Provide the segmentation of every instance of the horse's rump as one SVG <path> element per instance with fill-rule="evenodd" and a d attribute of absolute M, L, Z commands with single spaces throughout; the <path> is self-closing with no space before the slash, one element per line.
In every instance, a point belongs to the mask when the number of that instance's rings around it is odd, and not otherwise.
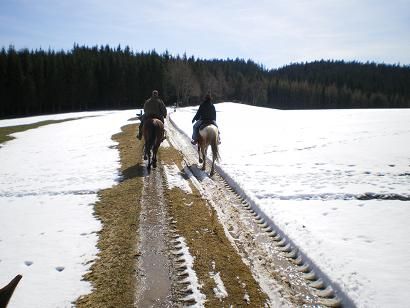
<path fill-rule="evenodd" d="M 152 141 L 152 144 L 154 144 L 154 139 L 156 139 L 156 137 L 161 137 L 161 142 L 164 132 L 164 126 L 163 122 L 159 119 L 155 117 L 149 117 L 144 121 L 143 130 L 145 142 Z"/>

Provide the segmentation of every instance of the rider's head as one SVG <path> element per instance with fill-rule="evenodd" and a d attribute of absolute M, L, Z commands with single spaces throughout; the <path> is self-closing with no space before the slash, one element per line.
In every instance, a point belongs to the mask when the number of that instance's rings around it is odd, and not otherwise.
<path fill-rule="evenodd" d="M 207 101 L 211 101 L 211 96 L 208 92 L 208 94 L 206 94 L 205 99 Z"/>
<path fill-rule="evenodd" d="M 152 95 L 154 97 L 158 97 L 158 91 L 157 90 L 153 90 Z"/>

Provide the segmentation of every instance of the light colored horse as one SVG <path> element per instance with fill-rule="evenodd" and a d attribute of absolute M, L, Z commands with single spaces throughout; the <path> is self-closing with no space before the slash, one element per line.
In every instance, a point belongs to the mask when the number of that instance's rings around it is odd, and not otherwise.
<path fill-rule="evenodd" d="M 218 137 L 219 133 L 218 129 L 215 125 L 211 124 L 199 130 L 198 149 L 199 162 L 203 163 L 202 168 L 205 172 L 206 163 L 206 159 L 208 147 L 211 146 L 212 154 L 212 165 L 211 169 L 210 176 L 213 176 L 214 172 L 214 167 L 215 161 L 219 161 L 220 158 L 218 144 Z M 202 153 L 202 158 L 201 156 Z"/>

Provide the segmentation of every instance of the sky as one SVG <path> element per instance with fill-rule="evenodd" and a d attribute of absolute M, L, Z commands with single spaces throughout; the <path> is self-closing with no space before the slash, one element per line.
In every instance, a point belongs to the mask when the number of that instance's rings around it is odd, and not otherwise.
<path fill-rule="evenodd" d="M 35 0 L 0 0 L 0 47 L 12 45 L 16 48 L 70 50 L 75 43 L 90 46 L 101 45 L 128 46 L 134 51 L 147 51 L 155 49 L 159 54 L 168 50 L 172 55 L 183 54 L 205 59 L 233 59 L 237 58 L 250 59 L 268 68 L 277 68 L 292 63 L 325 59 L 410 65 L 410 0 L 291 0 L 212 0 L 208 1 L 194 0 L 155 0 L 151 1 L 131 0 Z"/>

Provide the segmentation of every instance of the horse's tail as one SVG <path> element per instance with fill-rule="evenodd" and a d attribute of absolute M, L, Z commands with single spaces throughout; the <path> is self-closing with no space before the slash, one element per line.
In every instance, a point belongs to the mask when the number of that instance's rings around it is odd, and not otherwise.
<path fill-rule="evenodd" d="M 211 146 L 212 154 L 215 159 L 215 160 L 219 162 L 220 158 L 219 149 L 218 140 L 218 136 L 219 132 L 217 128 L 216 130 L 214 130 L 215 133 L 214 138 L 211 139 Z"/>
<path fill-rule="evenodd" d="M 147 119 L 144 124 L 144 135 L 145 145 L 145 149 L 147 153 L 148 154 L 152 148 L 153 144 L 154 146 L 155 137 L 154 124 L 152 120 L 153 119 Z"/>
<path fill-rule="evenodd" d="M 156 136 L 155 144 L 159 147 L 163 140 L 164 136 L 164 127 L 163 123 L 159 120 L 158 119 L 157 124 L 156 131 L 157 129 Z"/>

